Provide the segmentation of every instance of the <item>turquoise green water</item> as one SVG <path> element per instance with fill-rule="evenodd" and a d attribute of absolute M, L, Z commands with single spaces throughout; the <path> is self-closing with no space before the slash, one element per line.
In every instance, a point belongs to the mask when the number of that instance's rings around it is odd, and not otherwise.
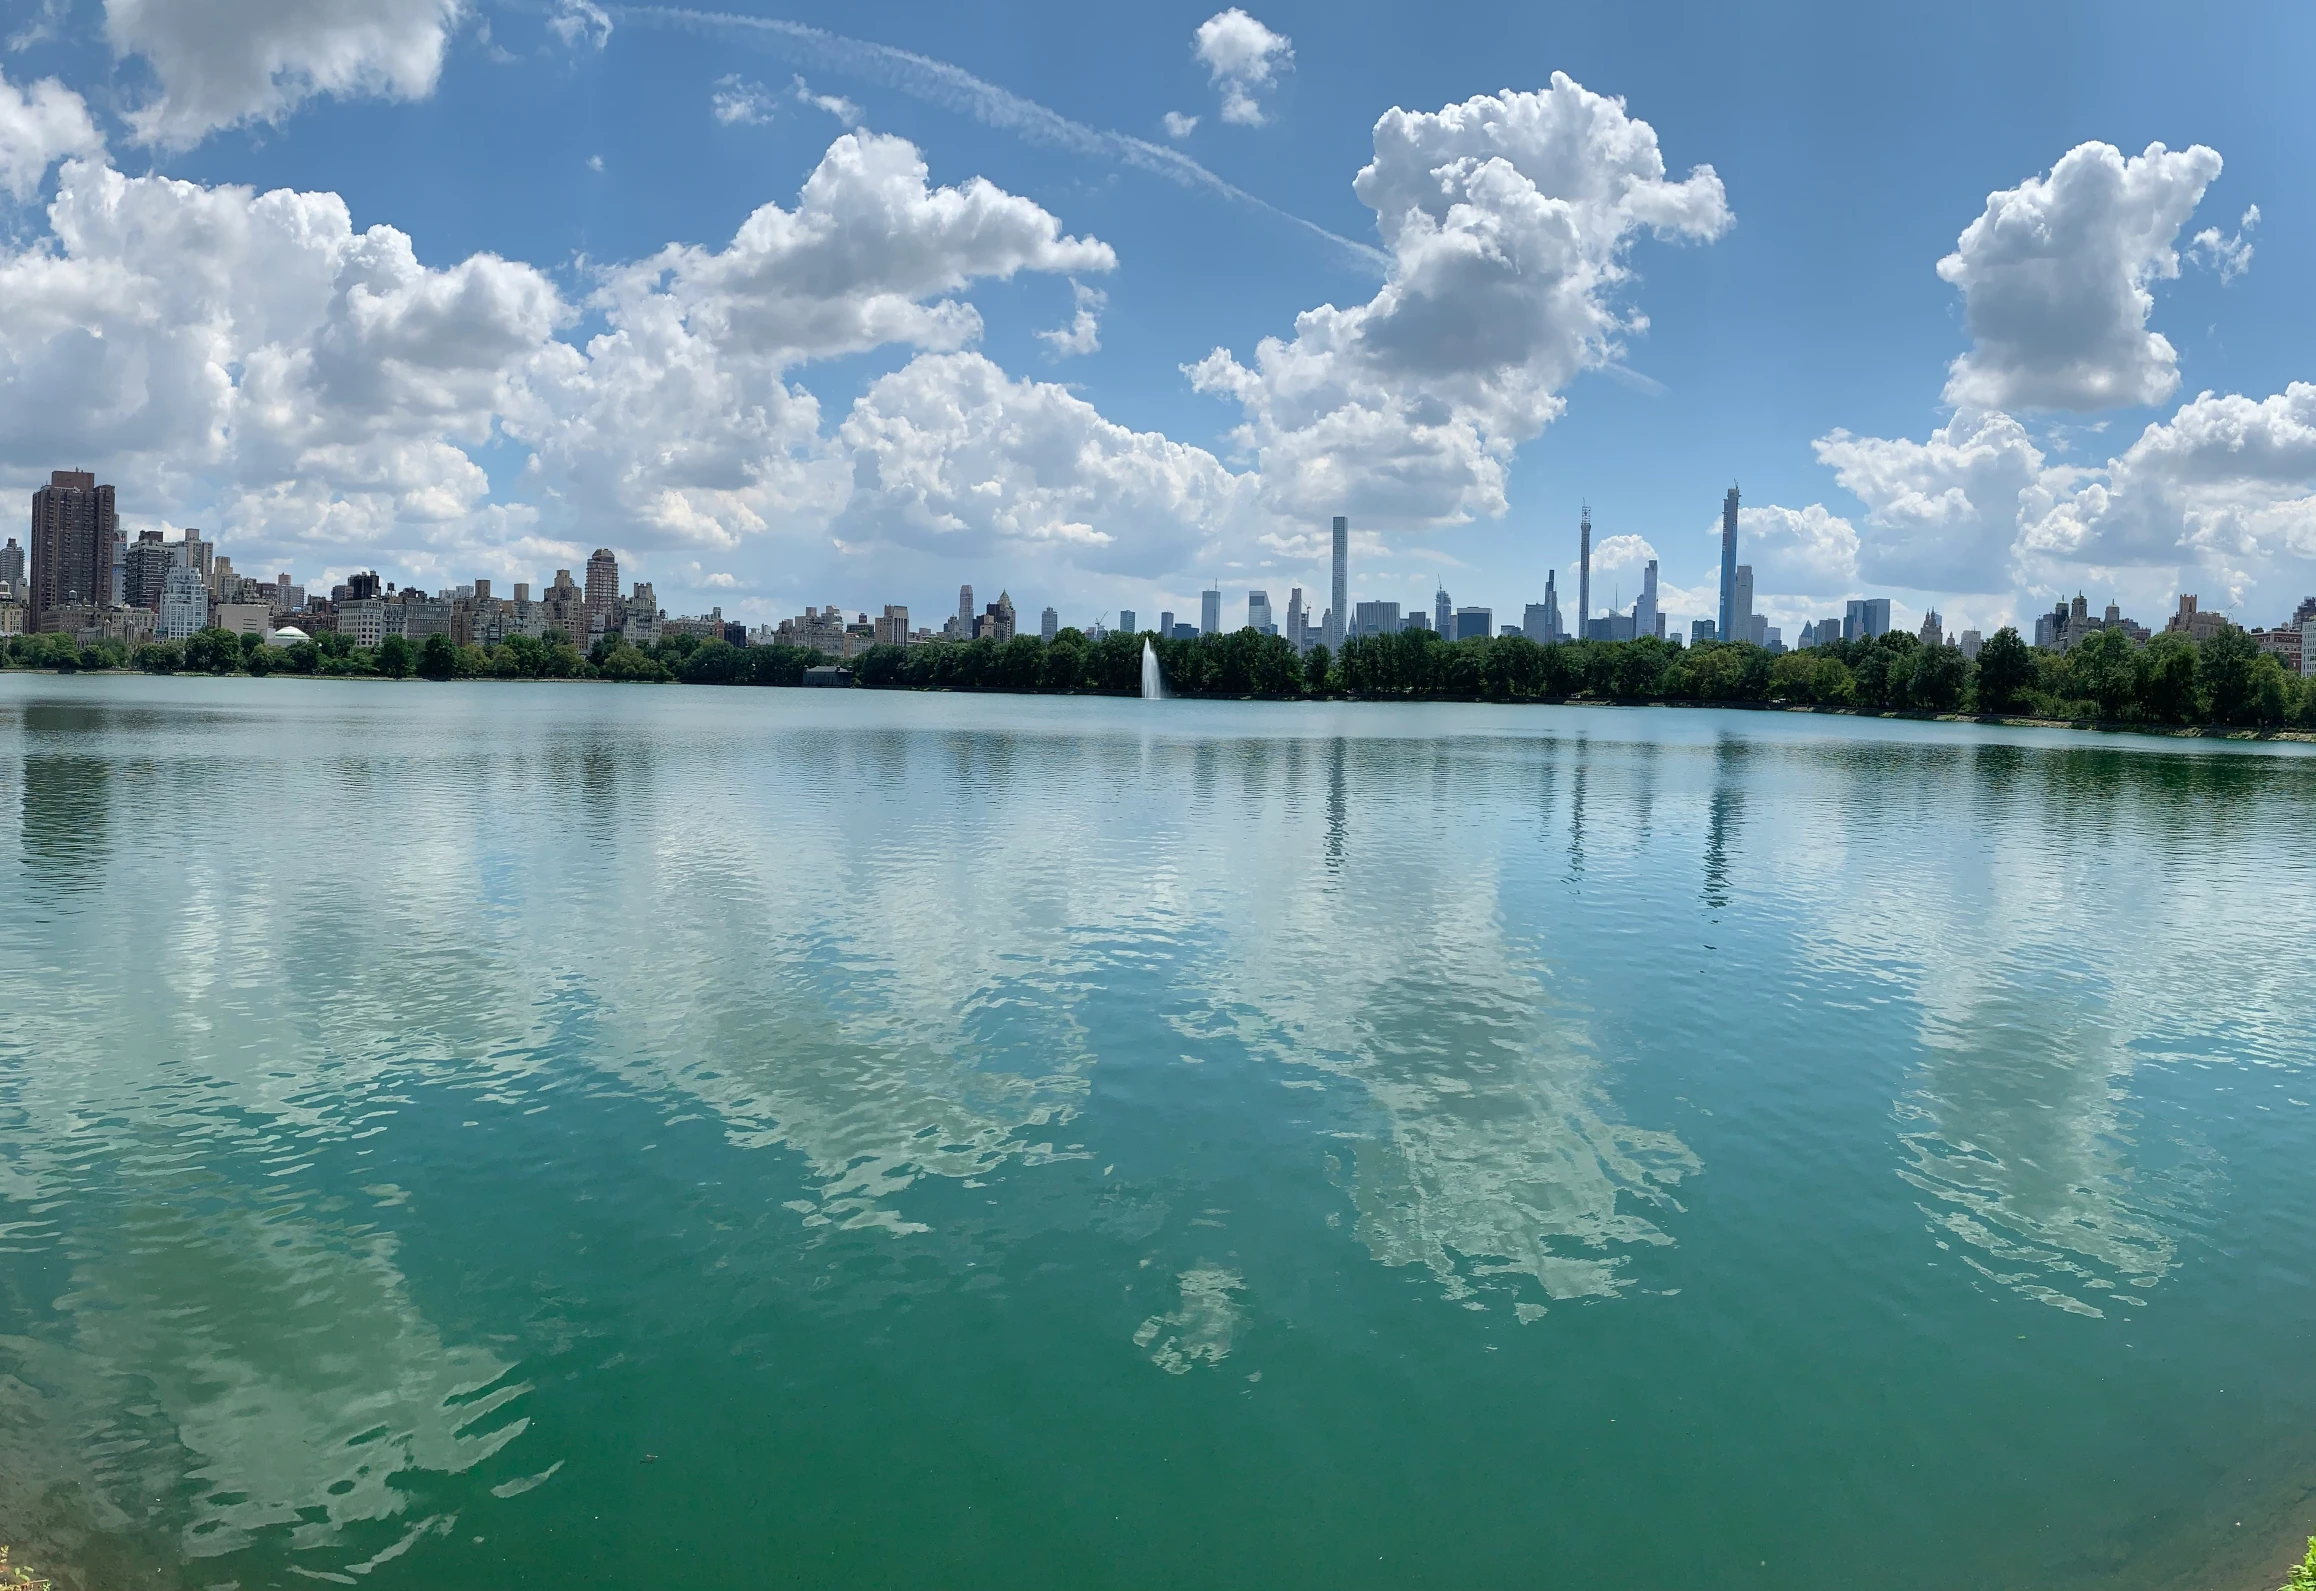
<path fill-rule="evenodd" d="M 0 1536 L 110 1586 L 516 1587 L 2248 1587 L 2314 1513 L 2316 761 L 2300 751 L 1677 710 L 1305 707 L 634 688 L 9 677 L 0 703 Z"/>

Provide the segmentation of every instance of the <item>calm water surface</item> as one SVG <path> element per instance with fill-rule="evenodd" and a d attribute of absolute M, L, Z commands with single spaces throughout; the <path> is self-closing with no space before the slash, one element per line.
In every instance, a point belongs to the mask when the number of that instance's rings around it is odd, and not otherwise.
<path fill-rule="evenodd" d="M 1693 711 L 1272 706 L 589 687 L 7 677 L 0 706 L 0 1535 L 106 1587 L 1386 1587 L 2244 1587 L 2315 1514 L 2316 757 L 2257 748 Z"/>

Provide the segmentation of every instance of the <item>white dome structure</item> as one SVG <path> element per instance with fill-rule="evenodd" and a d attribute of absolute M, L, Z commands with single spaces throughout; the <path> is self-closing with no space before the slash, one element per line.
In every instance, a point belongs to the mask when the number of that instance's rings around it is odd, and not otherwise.
<path fill-rule="evenodd" d="M 276 647 L 287 647 L 295 643 L 311 640 L 307 633 L 293 625 L 286 625 L 280 628 L 267 632 L 264 637 L 264 644 Z"/>

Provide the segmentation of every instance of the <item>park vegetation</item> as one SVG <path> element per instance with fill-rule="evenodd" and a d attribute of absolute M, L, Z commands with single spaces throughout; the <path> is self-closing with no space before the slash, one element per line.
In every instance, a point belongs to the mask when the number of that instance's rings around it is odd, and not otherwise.
<path fill-rule="evenodd" d="M 1335 654 L 1320 646 L 1300 654 L 1285 639 L 1248 630 L 1183 639 L 1062 629 L 1050 643 L 1033 636 L 870 648 L 849 662 L 854 684 L 864 688 L 1138 696 L 1145 642 L 1155 648 L 1166 690 L 1175 696 L 1291 700 L 1682 703 L 2025 718 L 2157 727 L 2316 728 L 2316 683 L 2290 673 L 2240 629 L 2226 627 L 2200 641 L 2166 633 L 2138 645 L 2120 630 L 2098 630 L 2064 654 L 2032 648 L 2007 627 L 1986 642 L 1975 660 L 1900 632 L 1778 654 L 1749 645 L 1657 641 L 1536 643 L 1514 636 L 1449 642 L 1428 630 L 1352 639 Z M 719 640 L 680 637 L 638 647 L 614 636 L 583 655 L 560 635 L 464 647 L 439 634 L 415 643 L 395 635 L 367 650 L 332 632 L 277 648 L 250 637 L 209 630 L 182 642 L 81 644 L 58 634 L 0 640 L 0 667 L 428 679 L 587 679 L 643 683 L 797 686 L 810 666 L 836 661 L 791 646 L 735 647 Z"/>

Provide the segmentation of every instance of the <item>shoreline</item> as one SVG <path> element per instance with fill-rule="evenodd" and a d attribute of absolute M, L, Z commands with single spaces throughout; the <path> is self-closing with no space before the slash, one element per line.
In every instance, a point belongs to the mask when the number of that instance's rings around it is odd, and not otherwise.
<path fill-rule="evenodd" d="M 1794 702 L 1671 698 L 1537 697 L 1501 700 L 1480 696 L 1287 696 L 1202 694 L 1170 696 L 1170 700 L 1263 702 L 1279 704 L 1478 705 L 1513 707 L 1641 708 L 1762 712 L 2069 731 L 2105 735 L 2137 735 L 2171 739 L 2316 744 L 2316 728 L 2165 724 L 2023 715 L 1865 708 Z M 160 678 L 325 680 L 386 686 L 454 683 L 517 686 L 594 684 L 736 689 L 813 689 L 807 685 L 757 686 L 712 682 L 584 679 L 570 676 L 480 677 L 443 681 L 372 674 L 314 674 L 285 670 L 256 675 L 236 673 L 152 674 L 133 668 L 67 670 L 0 667 L 0 678 L 15 674 L 61 677 L 76 674 L 97 678 Z M 854 685 L 838 688 L 888 694 L 950 694 L 1135 700 L 1130 694 L 1104 692 L 1017 691 L 977 686 L 877 687 Z"/>

